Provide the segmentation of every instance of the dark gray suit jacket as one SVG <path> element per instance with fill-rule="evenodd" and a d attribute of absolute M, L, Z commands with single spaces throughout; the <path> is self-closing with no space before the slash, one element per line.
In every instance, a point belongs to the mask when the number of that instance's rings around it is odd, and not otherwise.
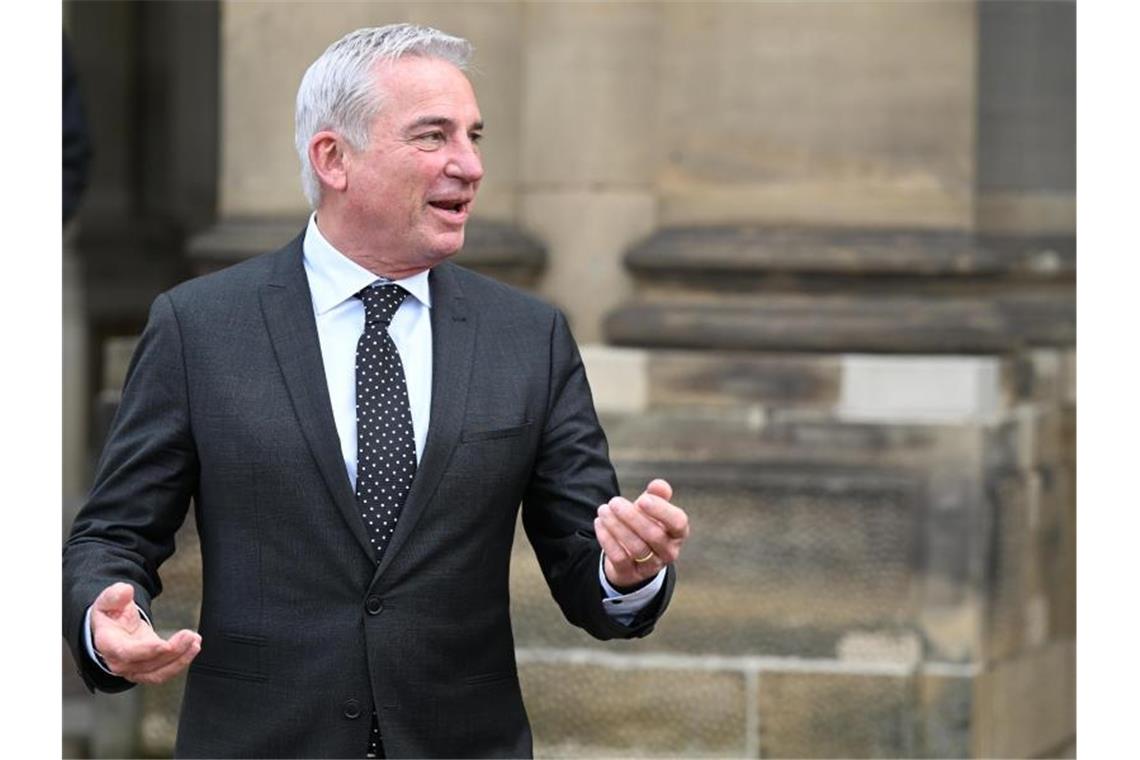
<path fill-rule="evenodd" d="M 433 377 L 430 430 L 408 501 L 383 561 L 376 566 L 341 457 L 298 238 L 279 251 L 178 286 L 157 298 L 134 358 L 90 496 L 64 549 L 64 631 L 88 686 L 114 692 L 131 686 L 98 670 L 82 651 L 83 612 L 112 581 L 130 581 L 145 612 L 161 588 L 157 569 L 174 550 L 173 537 L 193 499 L 203 561 L 202 650 L 189 670 L 176 750 L 178 756 L 361 757 L 367 744 L 370 712 L 377 709 L 388 756 L 529 756 L 531 732 L 519 690 L 508 606 L 508 564 L 518 509 L 551 591 L 569 621 L 601 639 L 645 636 L 667 605 L 675 579 L 671 567 L 664 592 L 627 628 L 604 612 L 597 575 L 599 549 L 591 526 L 597 505 L 617 494 L 617 485 L 576 346 L 560 312 L 527 295 L 447 262 L 432 270 Z"/>

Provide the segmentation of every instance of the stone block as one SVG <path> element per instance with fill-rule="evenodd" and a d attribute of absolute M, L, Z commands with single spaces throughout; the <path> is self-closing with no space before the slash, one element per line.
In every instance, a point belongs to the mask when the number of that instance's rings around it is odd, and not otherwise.
<path fill-rule="evenodd" d="M 1072 467 L 1059 467 L 1045 472 L 1042 478 L 1042 511 L 1043 517 L 1039 547 L 1039 561 L 1042 568 L 1043 590 L 1048 602 L 1047 611 L 1049 615 L 1048 629 L 1053 638 L 1076 639 L 1076 605 L 1077 583 L 1076 507 L 1075 476 Z"/>
<path fill-rule="evenodd" d="M 916 677 L 917 695 L 917 733 L 920 738 L 915 756 L 931 758 L 969 758 L 972 738 L 971 718 L 974 677 L 967 675 L 936 674 L 923 672 Z"/>
<path fill-rule="evenodd" d="M 586 664 L 557 664 L 535 663 L 520 666 L 520 681 L 534 735 L 536 757 L 635 757 L 718 756 L 741 757 L 745 752 L 747 713 L 745 674 L 738 672 L 673 671 L 666 668 L 617 668 Z"/>
<path fill-rule="evenodd" d="M 992 357 L 902 357 L 847 355 L 842 358 L 842 373 L 837 416 L 846 421 L 900 423 L 975 423 L 988 421 L 998 415 L 1003 403 L 1000 360 Z"/>
<path fill-rule="evenodd" d="M 648 405 L 649 388 L 648 353 L 643 350 L 611 347 L 597 344 L 587 344 L 580 347 L 581 356 L 587 373 L 596 409 L 599 414 L 629 414 L 643 412 Z"/>
<path fill-rule="evenodd" d="M 973 296 L 929 297 L 875 293 L 835 294 L 773 293 L 751 294 L 671 293 L 623 305 L 606 318 L 607 341 L 620 345 L 663 348 L 722 349 L 736 351 L 795 351 L 890 354 L 993 354 L 1014 350 L 1024 345 L 1067 345 L 1075 341 L 1075 316 L 1071 299 L 1052 295 L 998 300 Z"/>
<path fill-rule="evenodd" d="M 990 487 L 992 498 L 992 535 L 987 558 L 985 637 L 984 660 L 994 661 L 1014 656 L 1025 645 L 1026 619 L 1026 603 L 1035 592 L 1031 570 L 1033 553 L 1033 540 L 1028 521 L 1028 507 L 1024 480 L 1016 475 L 1008 475 L 994 481 Z"/>
<path fill-rule="evenodd" d="M 543 243 L 548 252 L 548 264 L 539 294 L 566 311 L 576 338 L 580 343 L 601 342 L 601 324 L 607 313 L 630 294 L 631 284 L 621 261 L 622 252 L 633 241 L 648 234 L 654 224 L 655 202 L 650 194 L 638 192 L 606 192 L 582 190 L 571 192 L 530 191 L 523 197 L 522 224 Z"/>
<path fill-rule="evenodd" d="M 528 192 L 548 192 L 563 188 L 583 190 L 605 187 L 640 187 L 647 191 L 654 175 L 655 119 L 660 6 L 655 3 L 529 3 L 526 7 L 526 32 L 521 67 L 523 74 L 522 119 L 522 172 Z"/>
<path fill-rule="evenodd" d="M 791 672 L 776 673 L 762 672 L 759 679 L 759 714 L 761 757 L 800 758 L 842 757 L 847 758 L 915 757 L 918 744 L 914 722 L 914 681 L 909 676 Z"/>
<path fill-rule="evenodd" d="M 735 353 L 704 352 L 655 351 L 648 355 L 649 403 L 655 407 L 690 405 L 734 406 L 807 407 L 831 409 L 838 400 L 840 383 L 840 361 L 836 357 L 787 354 L 744 355 Z"/>
<path fill-rule="evenodd" d="M 703 223 L 745 220 L 821 224 L 968 227 L 972 213 L 975 56 L 975 13 L 972 7 L 951 3 L 824 3 L 668 3 L 663 7 L 660 71 L 661 172 L 662 216 L 667 223 Z"/>
<path fill-rule="evenodd" d="M 999 663 L 978 676 L 975 685 L 975 698 L 971 716 L 974 735 L 971 754 L 976 757 L 1047 757 L 1071 743 L 1076 733 L 1076 648 L 1073 640 L 1058 640 L 1049 645 Z"/>

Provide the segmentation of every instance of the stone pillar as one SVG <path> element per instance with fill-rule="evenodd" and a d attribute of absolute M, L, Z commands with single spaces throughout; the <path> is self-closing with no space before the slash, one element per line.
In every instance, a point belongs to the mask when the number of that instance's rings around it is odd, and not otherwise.
<path fill-rule="evenodd" d="M 632 242 L 652 232 L 656 219 L 656 201 L 653 190 L 657 133 L 658 43 L 663 7 L 653 3 L 528 3 L 526 10 L 522 88 L 522 223 L 548 245 L 549 265 L 539 293 L 567 311 L 579 342 L 599 342 L 603 316 L 630 294 L 630 283 L 621 263 L 621 252 Z"/>

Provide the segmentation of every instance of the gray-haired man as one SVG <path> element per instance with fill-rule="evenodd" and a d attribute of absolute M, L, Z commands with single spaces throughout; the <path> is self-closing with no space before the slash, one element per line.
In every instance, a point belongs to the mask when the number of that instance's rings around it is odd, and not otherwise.
<path fill-rule="evenodd" d="M 331 46 L 307 71 L 297 98 L 297 140 L 304 190 L 315 211 L 303 233 L 283 249 L 182 285 L 157 298 L 131 368 L 93 490 L 64 550 L 64 627 L 86 683 L 109 692 L 167 680 L 190 666 L 177 743 L 179 756 L 527 756 L 532 740 L 518 685 L 508 607 L 508 565 L 518 509 L 551 590 L 568 619 L 600 638 L 645 636 L 669 603 L 676 559 L 690 529 L 666 482 L 655 479 L 634 503 L 621 498 L 578 353 L 561 314 L 543 303 L 446 261 L 463 246 L 464 227 L 484 172 L 478 146 L 484 123 L 465 74 L 470 44 L 430 28 L 398 25 L 356 31 Z M 168 556 L 192 498 L 201 541 L 204 589 L 199 633 L 181 630 L 165 641 L 149 627 L 149 601 L 161 591 L 157 569 Z"/>

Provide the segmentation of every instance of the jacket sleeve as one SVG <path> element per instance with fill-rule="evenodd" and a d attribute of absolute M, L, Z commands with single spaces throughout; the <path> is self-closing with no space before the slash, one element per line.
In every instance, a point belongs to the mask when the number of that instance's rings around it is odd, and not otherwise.
<path fill-rule="evenodd" d="M 113 692 L 130 688 L 131 682 L 107 674 L 91 661 L 84 647 L 83 627 L 86 610 L 105 587 L 122 580 L 135 588 L 135 601 L 151 620 L 150 601 L 162 591 L 157 568 L 175 551 L 174 535 L 183 522 L 197 483 L 198 461 L 190 425 L 187 382 L 179 324 L 170 297 L 164 294 L 153 303 L 147 325 L 130 364 L 120 404 L 103 450 L 89 498 L 77 516 L 63 550 L 63 631 L 87 688 Z"/>
<path fill-rule="evenodd" d="M 668 568 L 665 584 L 657 596 L 628 626 L 616 622 L 603 608 L 598 572 L 601 549 L 592 526 L 597 507 L 619 493 L 617 480 L 608 455 L 608 445 L 594 408 L 592 397 L 580 355 L 562 313 L 556 312 L 551 328 L 548 406 L 535 463 L 522 507 L 524 529 L 536 553 L 549 588 L 568 621 L 600 639 L 643 637 L 650 633 L 669 602 L 675 582 L 675 568 Z"/>

